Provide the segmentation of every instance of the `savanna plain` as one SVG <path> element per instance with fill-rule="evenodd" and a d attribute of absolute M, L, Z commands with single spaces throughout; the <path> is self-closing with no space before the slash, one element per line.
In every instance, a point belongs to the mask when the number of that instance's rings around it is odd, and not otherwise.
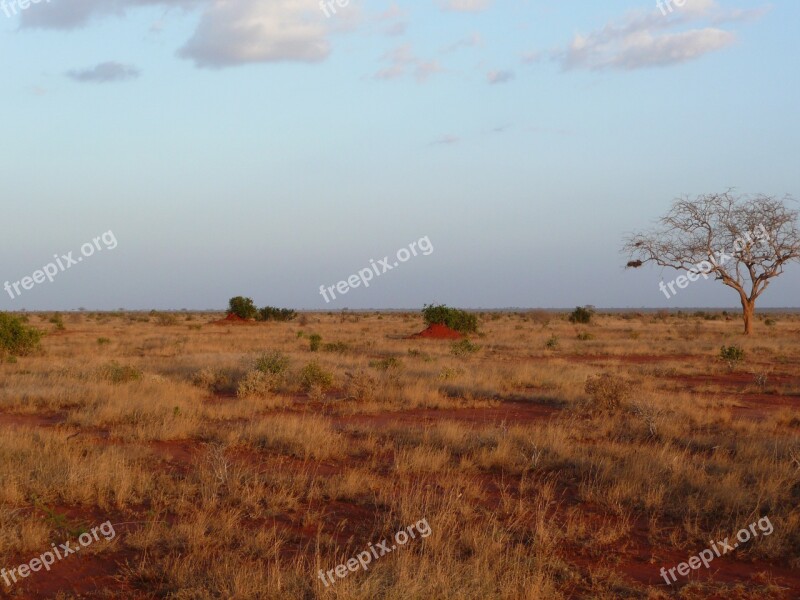
<path fill-rule="evenodd" d="M 110 520 L 116 533 L 8 585 L 0 580 L 0 598 L 336 599 L 748 598 L 800 599 L 800 314 L 761 314 L 751 336 L 741 336 L 738 316 L 719 313 L 599 313 L 586 324 L 571 323 L 564 312 L 479 313 L 479 332 L 461 340 L 409 338 L 425 326 L 419 313 L 304 313 L 292 322 L 238 323 L 212 313 L 111 313 L 27 314 L 28 323 L 44 331 L 39 352 L 0 363 L 0 566 L 10 570 Z M 669 584 L 661 573 L 767 515 L 774 528 Z M 334 571 L 365 549 L 424 519 L 430 530 L 341 578 Z"/>

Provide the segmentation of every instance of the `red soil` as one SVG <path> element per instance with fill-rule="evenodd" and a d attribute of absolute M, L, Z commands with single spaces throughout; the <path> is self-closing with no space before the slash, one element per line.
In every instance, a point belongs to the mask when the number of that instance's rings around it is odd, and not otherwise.
<path fill-rule="evenodd" d="M 230 313 L 223 319 L 218 320 L 211 323 L 211 324 L 216 325 L 250 325 L 255 323 L 249 320 L 244 319 L 232 313 Z"/>
<path fill-rule="evenodd" d="M 557 407 L 529 402 L 512 402 L 508 401 L 496 407 L 444 409 L 416 409 L 394 413 L 342 415 L 332 415 L 332 420 L 335 426 L 358 425 L 379 428 L 402 426 L 424 426 L 447 420 L 490 426 L 505 423 L 510 425 L 535 423 L 545 421 L 559 411 Z"/>
<path fill-rule="evenodd" d="M 442 324 L 432 324 L 424 331 L 410 336 L 406 339 L 459 339 L 463 337 L 462 334 Z"/>

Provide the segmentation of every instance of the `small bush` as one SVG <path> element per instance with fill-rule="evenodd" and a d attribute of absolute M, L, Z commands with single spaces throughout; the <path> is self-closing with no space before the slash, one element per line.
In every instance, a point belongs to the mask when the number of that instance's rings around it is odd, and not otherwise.
<path fill-rule="evenodd" d="M 559 339 L 556 335 L 552 335 L 545 343 L 545 348 L 550 350 L 554 350 L 557 349 L 559 343 Z"/>
<path fill-rule="evenodd" d="M 97 341 L 98 345 L 103 346 L 103 345 L 107 345 L 111 343 L 110 339 L 105 337 L 101 337 L 97 339 Z"/>
<path fill-rule="evenodd" d="M 16 317 L 7 313 L 0 313 L 0 355 L 5 354 L 23 356 L 31 354 L 39 348 L 41 337 L 41 332 L 32 327 L 27 326 L 22 318 Z"/>
<path fill-rule="evenodd" d="M 533 310 L 523 315 L 522 319 L 525 321 L 529 319 L 532 323 L 544 326 L 548 325 L 551 321 L 552 315 L 546 311 L 542 310 Z"/>
<path fill-rule="evenodd" d="M 438 378 L 442 380 L 447 381 L 454 379 L 464 374 L 464 370 L 459 368 L 443 367 L 439 374 Z"/>
<path fill-rule="evenodd" d="M 254 366 L 255 370 L 265 373 L 276 375 L 283 376 L 287 373 L 290 363 L 289 357 L 278 351 L 269 352 L 261 354 L 255 361 Z"/>
<path fill-rule="evenodd" d="M 257 320 L 262 321 L 270 321 L 287 322 L 293 320 L 296 316 L 297 313 L 293 310 L 289 309 L 280 309 L 268 306 L 258 310 Z"/>
<path fill-rule="evenodd" d="M 582 324 L 589 324 L 591 321 L 593 315 L 593 311 L 587 307 L 577 307 L 569 316 L 569 320 L 571 323 Z"/>
<path fill-rule="evenodd" d="M 215 393 L 219 393 L 231 385 L 230 377 L 222 371 L 206 367 L 197 372 L 193 378 L 193 384 L 200 387 Z"/>
<path fill-rule="evenodd" d="M 368 366 L 381 370 L 386 371 L 390 369 L 399 369 L 402 365 L 401 361 L 395 357 L 387 357 L 381 359 L 377 361 L 371 361 Z"/>
<path fill-rule="evenodd" d="M 64 330 L 65 327 L 61 313 L 56 312 L 49 318 L 49 322 L 55 325 L 56 330 Z"/>
<path fill-rule="evenodd" d="M 408 355 L 415 358 L 419 358 L 426 362 L 431 362 L 433 359 L 428 354 L 421 351 L 417 349 L 408 349 Z"/>
<path fill-rule="evenodd" d="M 463 339 L 453 343 L 451 347 L 451 352 L 454 356 L 461 357 L 469 355 L 478 352 L 481 346 L 474 344 L 467 339 Z"/>
<path fill-rule="evenodd" d="M 258 370 L 250 370 L 239 383 L 237 387 L 237 396 L 240 398 L 253 398 L 264 397 L 275 391 L 279 383 L 279 376 L 271 373 Z"/>
<path fill-rule="evenodd" d="M 138 368 L 126 365 L 121 365 L 114 361 L 100 368 L 99 373 L 100 379 L 107 381 L 113 384 L 120 384 L 140 380 L 144 373 Z"/>
<path fill-rule="evenodd" d="M 463 334 L 476 333 L 478 327 L 477 316 L 460 309 L 450 308 L 444 305 L 426 305 L 422 312 L 426 325 L 438 324 L 442 324 Z"/>
<path fill-rule="evenodd" d="M 299 382 L 303 390 L 310 391 L 314 388 L 319 388 L 326 390 L 332 386 L 334 378 L 333 374 L 325 370 L 317 362 L 312 362 L 303 367 L 299 374 Z"/>
<path fill-rule="evenodd" d="M 309 336 L 309 348 L 311 352 L 317 352 L 320 348 L 322 337 L 318 334 L 313 334 Z"/>
<path fill-rule="evenodd" d="M 619 407 L 628 396 L 630 392 L 630 384 L 620 377 L 608 373 L 593 377 L 587 378 L 585 385 L 585 392 L 590 396 L 593 401 L 595 406 L 602 409 L 613 409 Z"/>
<path fill-rule="evenodd" d="M 722 346 L 720 352 L 720 358 L 725 361 L 732 365 L 743 360 L 745 355 L 743 349 L 735 345 L 727 346 Z"/>
<path fill-rule="evenodd" d="M 327 352 L 331 352 L 344 353 L 349 350 L 349 346 L 345 343 L 340 341 L 340 342 L 331 343 L 327 343 L 323 345 L 323 350 Z"/>
<path fill-rule="evenodd" d="M 167 313 L 157 313 L 154 315 L 156 325 L 161 326 L 168 326 L 177 325 L 178 321 L 177 317 L 171 314 Z"/>
<path fill-rule="evenodd" d="M 348 380 L 346 386 L 347 395 L 349 399 L 353 399 L 361 401 L 370 401 L 374 399 L 377 385 L 376 380 L 364 371 L 360 371 L 354 375 L 347 373 Z"/>

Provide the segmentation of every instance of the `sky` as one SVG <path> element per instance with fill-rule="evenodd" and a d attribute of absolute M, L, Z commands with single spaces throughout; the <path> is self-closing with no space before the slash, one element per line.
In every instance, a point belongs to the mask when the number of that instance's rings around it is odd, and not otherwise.
<path fill-rule="evenodd" d="M 286 0 L 7 0 L 0 5 L 0 93 L 3 99 L 0 117 L 0 284 L 17 282 L 61 260 L 58 272 L 14 292 L 0 290 L 0 310 L 222 309 L 233 295 L 251 296 L 257 304 L 306 309 L 420 308 L 428 302 L 468 308 L 599 306 L 669 308 L 739 306 L 737 293 L 715 282 L 699 280 L 668 300 L 658 286 L 679 274 L 653 267 L 627 271 L 621 248 L 628 233 L 652 227 L 676 197 L 726 191 L 800 198 L 800 81 L 797 0 L 721 2 L 697 0 L 657 5 L 654 1 L 414 0 L 410 2 Z M 761 296 L 759 307 L 799 306 L 800 265 L 793 265 Z M 340 293 L 336 284 L 373 266 L 373 280 Z M 402 263 L 396 253 L 413 243 L 417 252 Z M 390 270 L 375 270 L 386 256 Z"/>

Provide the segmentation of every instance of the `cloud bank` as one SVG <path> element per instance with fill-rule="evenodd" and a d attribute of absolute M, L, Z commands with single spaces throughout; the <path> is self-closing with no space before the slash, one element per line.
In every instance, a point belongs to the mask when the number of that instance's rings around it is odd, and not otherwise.
<path fill-rule="evenodd" d="M 714 0 L 692 0 L 683 7 L 665 15 L 658 10 L 645 13 L 639 12 L 630 13 L 621 20 L 609 22 L 602 28 L 585 35 L 577 34 L 569 45 L 553 54 L 553 58 L 560 63 L 564 70 L 582 69 L 593 70 L 615 69 L 630 70 L 654 67 L 662 67 L 684 63 L 730 46 L 737 41 L 736 33 L 717 27 L 722 24 L 755 19 L 762 15 L 765 9 L 747 11 L 721 9 Z"/>
<path fill-rule="evenodd" d="M 72 70 L 67 73 L 67 76 L 75 81 L 83 83 L 105 83 L 121 81 L 132 79 L 139 77 L 140 72 L 136 67 L 115 62 L 105 62 L 84 70 Z"/>

